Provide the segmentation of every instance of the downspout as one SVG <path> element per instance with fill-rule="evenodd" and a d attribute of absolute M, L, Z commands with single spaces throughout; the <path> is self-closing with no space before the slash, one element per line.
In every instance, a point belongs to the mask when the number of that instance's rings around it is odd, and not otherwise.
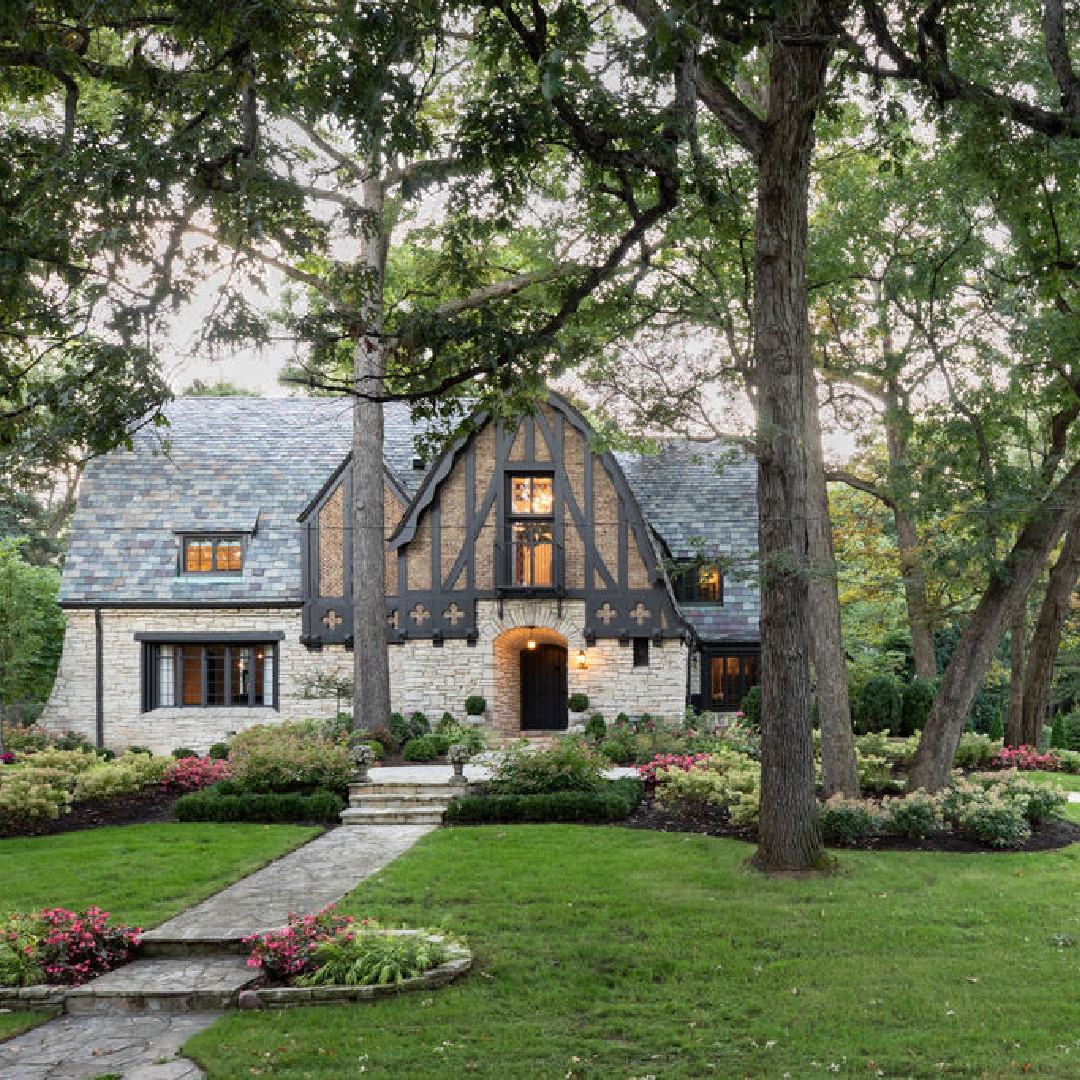
<path fill-rule="evenodd" d="M 103 633 L 102 610 L 99 606 L 94 608 L 95 631 L 95 707 L 96 745 L 98 749 L 104 749 L 104 696 L 103 673 Z"/>

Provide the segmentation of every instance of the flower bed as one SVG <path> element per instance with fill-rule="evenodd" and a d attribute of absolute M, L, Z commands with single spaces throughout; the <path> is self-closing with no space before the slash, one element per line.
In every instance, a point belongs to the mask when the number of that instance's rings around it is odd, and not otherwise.
<path fill-rule="evenodd" d="M 94 906 L 80 913 L 60 908 L 48 909 L 33 914 L 15 913 L 0 921 L 0 987 L 24 987 L 42 984 L 76 986 L 125 964 L 138 944 L 139 928 L 108 925 L 108 914 Z"/>

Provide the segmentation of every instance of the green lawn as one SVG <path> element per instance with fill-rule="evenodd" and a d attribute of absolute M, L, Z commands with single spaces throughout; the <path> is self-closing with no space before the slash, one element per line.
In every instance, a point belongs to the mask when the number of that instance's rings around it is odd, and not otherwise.
<path fill-rule="evenodd" d="M 446 989 L 371 1004 L 231 1015 L 189 1042 L 187 1050 L 218 1080 L 246 1075 L 337 1078 L 363 1077 L 644 1078 L 871 1076 L 1063 1076 L 1080 1074 L 1080 1034 L 1076 1026 L 1080 937 L 1080 845 L 1047 854 L 839 853 L 839 871 L 831 877 L 764 879 L 743 867 L 751 848 L 737 842 L 687 835 L 571 826 L 507 826 L 438 830 L 353 894 L 343 908 L 418 925 L 441 925 L 468 938 L 478 960 L 474 973 Z"/>
<path fill-rule="evenodd" d="M 1031 770 L 1024 774 L 1026 778 L 1050 784 L 1061 789 L 1071 791 L 1080 791 L 1080 775 L 1038 770 Z"/>
<path fill-rule="evenodd" d="M 167 823 L 96 829 L 41 837 L 0 839 L 0 912 L 24 911 L 57 906 L 80 910 L 95 904 L 112 915 L 112 921 L 146 928 L 156 925 L 317 835 L 317 828 L 281 825 Z"/>
<path fill-rule="evenodd" d="M 52 1014 L 19 1011 L 21 1012 L 0 1012 L 0 1042 L 13 1037 L 54 1018 Z"/>

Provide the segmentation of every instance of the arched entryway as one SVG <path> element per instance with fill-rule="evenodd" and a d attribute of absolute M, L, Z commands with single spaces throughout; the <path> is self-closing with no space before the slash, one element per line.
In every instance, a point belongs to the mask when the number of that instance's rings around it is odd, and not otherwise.
<path fill-rule="evenodd" d="M 566 637 L 550 629 L 539 627 L 517 627 L 498 636 L 493 643 L 494 678 L 493 721 L 500 734 L 509 737 L 543 731 L 565 730 L 567 726 L 567 678 L 568 654 Z"/>

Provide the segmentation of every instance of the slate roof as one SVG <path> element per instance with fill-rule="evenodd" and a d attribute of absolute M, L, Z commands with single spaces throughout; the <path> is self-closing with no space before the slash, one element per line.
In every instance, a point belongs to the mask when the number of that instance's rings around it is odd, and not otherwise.
<path fill-rule="evenodd" d="M 619 452 L 615 455 L 647 520 L 661 538 L 671 559 L 718 558 L 724 573 L 724 605 L 696 603 L 680 605 L 682 612 L 704 641 L 758 641 L 760 600 L 757 578 L 757 473 L 755 460 L 743 452 L 722 442 L 696 443 L 674 439 L 654 455 L 634 455 Z"/>
<path fill-rule="evenodd" d="M 198 398 L 177 399 L 166 408 L 171 426 L 137 432 L 132 451 L 119 450 L 90 462 L 83 478 L 60 590 L 60 603 L 70 606 L 95 604 L 300 603 L 302 582 L 301 532 L 296 519 L 348 453 L 351 436 L 350 402 L 337 399 Z M 756 641 L 758 603 L 753 568 L 746 560 L 756 551 L 756 472 L 751 461 L 727 448 L 674 443 L 655 456 L 616 455 L 642 511 L 674 559 L 703 554 L 732 558 L 734 568 L 725 572 L 725 605 L 684 605 L 684 613 L 704 640 Z M 236 531 L 249 535 L 242 576 L 182 575 L 177 572 L 179 533 Z M 406 404 L 386 406 L 384 462 L 411 499 L 426 473 L 413 467 L 415 431 Z"/>

